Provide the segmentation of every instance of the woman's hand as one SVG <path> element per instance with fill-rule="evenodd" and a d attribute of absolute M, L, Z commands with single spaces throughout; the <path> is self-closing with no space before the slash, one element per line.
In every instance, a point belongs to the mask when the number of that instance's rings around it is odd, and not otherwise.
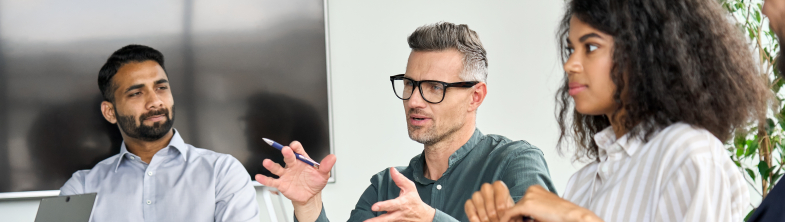
<path fill-rule="evenodd" d="M 501 216 L 500 221 L 505 222 L 526 216 L 530 217 L 536 221 L 545 222 L 561 222 L 565 221 L 572 222 L 585 221 L 589 222 L 602 221 L 602 219 L 597 216 L 592 212 L 588 210 L 561 198 L 539 185 L 533 185 L 528 188 L 524 196 L 516 205 L 509 209 Z"/>
<path fill-rule="evenodd" d="M 500 217 L 504 214 L 506 210 L 514 206 L 513 200 L 505 183 L 501 181 L 497 181 L 492 184 L 487 183 L 483 184 L 480 191 L 477 191 L 473 194 L 472 199 L 467 200 L 465 204 L 465 212 L 470 222 L 499 222 Z"/>

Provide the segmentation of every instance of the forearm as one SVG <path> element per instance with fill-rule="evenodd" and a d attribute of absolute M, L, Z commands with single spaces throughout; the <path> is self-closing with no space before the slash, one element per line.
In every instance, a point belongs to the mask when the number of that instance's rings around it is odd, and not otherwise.
<path fill-rule="evenodd" d="M 321 197 L 321 192 L 317 194 L 312 198 L 304 203 L 298 203 L 292 202 L 295 216 L 297 221 L 302 222 L 313 222 L 317 220 L 322 211 L 323 205 Z"/>
<path fill-rule="evenodd" d="M 575 210 L 570 212 L 568 216 L 569 220 L 567 221 L 582 222 L 602 222 L 604 221 L 595 214 L 589 210 L 584 208 L 579 208 L 581 209 Z"/>

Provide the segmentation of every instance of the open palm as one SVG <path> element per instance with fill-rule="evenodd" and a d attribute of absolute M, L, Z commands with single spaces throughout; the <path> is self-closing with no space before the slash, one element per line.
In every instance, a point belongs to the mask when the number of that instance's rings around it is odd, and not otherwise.
<path fill-rule="evenodd" d="M 256 180 L 263 185 L 277 188 L 283 195 L 295 203 L 303 204 L 312 198 L 322 190 L 326 185 L 330 176 L 330 171 L 336 161 L 336 157 L 331 154 L 325 157 L 320 164 L 318 169 L 296 159 L 294 152 L 299 153 L 309 158 L 308 154 L 304 152 L 302 145 L 299 142 L 295 141 L 288 146 L 283 148 L 282 151 L 286 168 L 266 158 L 263 163 L 264 167 L 274 174 L 280 177 L 276 179 L 259 174 L 256 175 Z"/>

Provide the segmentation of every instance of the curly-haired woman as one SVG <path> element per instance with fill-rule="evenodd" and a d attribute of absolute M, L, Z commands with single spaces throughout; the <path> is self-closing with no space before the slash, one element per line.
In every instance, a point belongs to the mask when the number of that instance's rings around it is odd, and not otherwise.
<path fill-rule="evenodd" d="M 741 221 L 749 204 L 749 192 L 743 176 L 729 157 L 723 143 L 731 137 L 733 131 L 765 113 L 766 101 L 770 96 L 741 32 L 730 23 L 725 12 L 715 0 L 571 0 L 568 4 L 560 29 L 559 36 L 565 73 L 564 82 L 557 94 L 558 113 L 557 118 L 561 131 L 560 148 L 569 140 L 574 141 L 575 159 L 586 159 L 592 161 L 572 176 L 562 198 L 540 187 L 532 186 L 518 203 L 510 208 L 503 184 L 486 185 L 466 203 L 467 216 L 474 221 L 497 221 L 520 220 L 524 217 L 544 221 Z"/>

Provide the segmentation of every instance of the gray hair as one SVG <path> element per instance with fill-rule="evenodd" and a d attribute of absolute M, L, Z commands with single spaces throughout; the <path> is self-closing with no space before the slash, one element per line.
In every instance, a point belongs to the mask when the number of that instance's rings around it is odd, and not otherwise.
<path fill-rule="evenodd" d="M 488 73 L 487 69 L 488 65 L 487 61 L 486 52 L 476 32 L 472 30 L 465 24 L 458 25 L 448 22 L 438 22 L 438 23 L 426 25 L 419 27 L 408 37 L 408 43 L 410 48 L 415 51 L 438 51 L 450 49 L 455 49 L 463 54 L 463 70 L 459 77 L 464 81 L 475 81 L 486 82 Z"/>

